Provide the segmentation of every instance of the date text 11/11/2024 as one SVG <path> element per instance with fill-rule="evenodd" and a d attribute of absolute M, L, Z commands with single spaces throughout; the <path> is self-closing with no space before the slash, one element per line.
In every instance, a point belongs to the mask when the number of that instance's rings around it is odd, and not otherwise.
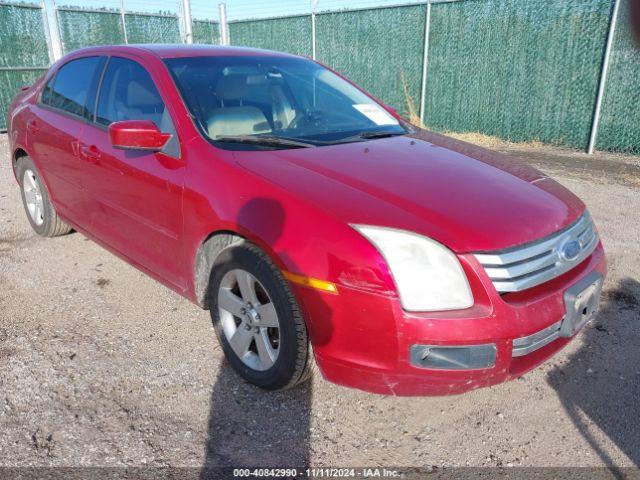
<path fill-rule="evenodd" d="M 324 467 L 320 468 L 269 468 L 237 469 L 233 469 L 233 476 L 237 478 L 293 478 L 297 477 L 314 478 L 400 478 L 402 474 L 397 469 L 377 468 L 339 468 Z"/>

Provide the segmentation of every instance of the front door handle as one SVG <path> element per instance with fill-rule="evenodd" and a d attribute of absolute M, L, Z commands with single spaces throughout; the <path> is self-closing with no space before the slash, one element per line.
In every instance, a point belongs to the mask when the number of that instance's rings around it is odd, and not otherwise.
<path fill-rule="evenodd" d="M 91 162 L 96 163 L 99 161 L 101 155 L 99 149 L 94 145 L 87 146 L 83 144 L 80 148 L 80 152 L 82 157 Z"/>
<path fill-rule="evenodd" d="M 72 151 L 74 156 L 79 156 L 80 154 L 80 145 L 79 141 L 75 140 L 74 139 L 71 143 Z"/>

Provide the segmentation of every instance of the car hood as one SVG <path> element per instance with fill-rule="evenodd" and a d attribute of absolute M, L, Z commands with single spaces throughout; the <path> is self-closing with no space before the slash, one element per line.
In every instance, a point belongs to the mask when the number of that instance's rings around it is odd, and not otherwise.
<path fill-rule="evenodd" d="M 301 201 L 311 203 L 347 223 L 383 226 L 413 231 L 439 241 L 458 253 L 498 250 L 530 242 L 554 233 L 575 221 L 584 210 L 582 202 L 566 189 L 532 167 L 519 165 L 501 154 L 428 132 L 411 135 L 323 147 L 255 152 L 235 152 L 235 158 L 240 165 L 287 190 Z"/>

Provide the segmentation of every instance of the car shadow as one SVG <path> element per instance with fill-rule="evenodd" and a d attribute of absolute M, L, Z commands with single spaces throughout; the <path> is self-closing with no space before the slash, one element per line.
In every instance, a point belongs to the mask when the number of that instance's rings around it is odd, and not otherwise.
<path fill-rule="evenodd" d="M 638 424 L 640 411 L 640 283 L 634 279 L 628 278 L 621 281 L 616 287 L 605 290 L 600 310 L 595 320 L 584 331 L 583 343 L 579 350 L 572 354 L 566 364 L 557 365 L 548 375 L 548 382 L 556 390 L 563 405 L 574 424 L 591 447 L 616 477 L 623 478 L 623 473 L 618 467 L 613 457 L 607 452 L 593 432 L 599 428 L 636 466 L 640 466 L 640 428 Z"/>
<path fill-rule="evenodd" d="M 269 392 L 250 385 L 237 375 L 226 359 L 220 366 L 211 394 L 204 464 L 200 473 L 200 479 L 219 478 L 219 468 L 240 467 L 305 467 L 310 465 L 310 439 L 312 399 L 312 385 L 311 381 L 290 390 L 278 392 Z M 257 217 L 262 219 L 261 224 L 268 225 L 260 235 L 269 245 L 275 245 L 282 232 L 286 221 L 284 209 L 277 200 L 266 198 L 254 198 L 246 203 L 239 212 L 238 224 L 248 224 Z M 314 315 L 322 315 L 329 326 L 331 321 L 331 311 L 318 293 L 308 289 L 314 308 Z M 284 252 L 277 252 L 291 271 L 295 268 Z M 305 307 L 301 304 L 303 315 Z"/>
<path fill-rule="evenodd" d="M 310 462 L 310 434 L 312 387 L 310 381 L 291 390 L 280 392 L 270 392 L 262 390 L 247 383 L 237 375 L 228 362 L 224 361 L 219 369 L 211 395 L 207 439 L 205 447 L 205 459 L 200 475 L 200 479 L 220 478 L 219 468 L 232 467 L 299 467 L 308 466 Z"/>

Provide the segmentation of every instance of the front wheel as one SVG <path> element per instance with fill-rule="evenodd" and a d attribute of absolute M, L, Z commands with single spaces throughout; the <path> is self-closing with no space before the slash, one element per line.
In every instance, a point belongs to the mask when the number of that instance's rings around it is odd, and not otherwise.
<path fill-rule="evenodd" d="M 231 365 L 247 382 L 268 390 L 281 390 L 291 388 L 305 381 L 309 376 L 312 362 L 307 331 L 300 310 L 287 282 L 280 271 L 258 247 L 247 242 L 225 249 L 216 260 L 211 277 L 209 293 L 210 312 L 216 334 Z"/>

